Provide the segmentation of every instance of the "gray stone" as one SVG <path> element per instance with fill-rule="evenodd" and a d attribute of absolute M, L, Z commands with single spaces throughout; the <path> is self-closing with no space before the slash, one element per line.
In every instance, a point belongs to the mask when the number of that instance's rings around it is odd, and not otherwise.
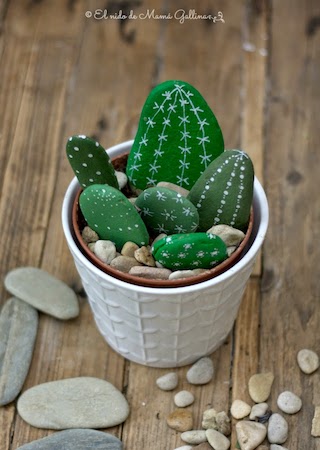
<path fill-rule="evenodd" d="M 120 255 L 111 261 L 110 266 L 120 271 L 125 273 L 129 273 L 130 269 L 135 266 L 139 266 L 140 265 L 134 257 L 132 257 Z"/>
<path fill-rule="evenodd" d="M 241 450 L 253 450 L 257 448 L 261 444 L 265 438 L 267 434 L 267 430 L 265 426 L 260 423 L 243 420 L 236 423 L 236 429 L 237 437 Z"/>
<path fill-rule="evenodd" d="M 116 248 L 113 242 L 108 240 L 98 240 L 95 244 L 94 251 L 95 255 L 103 262 L 107 264 L 110 264 L 112 260 L 116 257 Z"/>
<path fill-rule="evenodd" d="M 192 450 L 194 447 L 190 445 L 184 445 L 175 449 L 173 450 Z"/>
<path fill-rule="evenodd" d="M 178 376 L 176 372 L 170 372 L 158 378 L 156 381 L 157 386 L 162 390 L 166 391 L 170 391 L 176 388 L 178 384 Z"/>
<path fill-rule="evenodd" d="M 231 423 L 229 418 L 225 411 L 222 411 L 217 413 L 216 418 L 217 431 L 227 436 L 231 434 Z"/>
<path fill-rule="evenodd" d="M 268 425 L 268 439 L 271 445 L 272 443 L 276 444 L 280 444 L 284 443 L 287 439 L 288 435 L 288 424 L 284 417 L 277 413 L 273 413 L 270 417 Z"/>
<path fill-rule="evenodd" d="M 21 390 L 28 372 L 32 358 L 34 345 L 37 333 L 38 323 L 38 314 L 36 310 L 26 303 L 16 298 L 11 298 L 3 306 L 0 316 L 0 406 L 6 405 L 15 399 Z"/>
<path fill-rule="evenodd" d="M 288 414 L 294 414 L 301 410 L 302 404 L 302 402 L 300 398 L 295 394 L 289 391 L 284 391 L 278 396 L 277 403 L 279 409 Z"/>
<path fill-rule="evenodd" d="M 185 442 L 189 444 L 200 444 L 207 441 L 206 432 L 207 431 L 201 430 L 192 430 L 184 432 L 183 432 L 180 437 Z"/>
<path fill-rule="evenodd" d="M 267 413 L 268 409 L 268 404 L 266 403 L 259 403 L 252 406 L 250 416 L 250 420 L 256 420 L 260 417 L 264 416 Z"/>
<path fill-rule="evenodd" d="M 125 421 L 129 413 L 129 406 L 125 398 L 119 390 L 115 388 L 112 384 L 104 380 L 91 377 L 78 377 L 44 383 L 29 389 L 22 394 L 19 399 L 17 404 L 17 408 L 20 415 L 26 422 L 35 427 L 60 430 L 70 428 L 105 428 L 117 425 Z"/>
<path fill-rule="evenodd" d="M 222 225 L 216 225 L 210 228 L 207 232 L 219 236 L 225 243 L 227 247 L 235 246 L 236 247 L 241 243 L 245 236 L 245 234 L 240 230 L 234 228 L 228 225 L 220 224 Z"/>
<path fill-rule="evenodd" d="M 85 226 L 82 232 L 82 237 L 83 239 L 87 244 L 96 242 L 99 238 L 98 234 L 88 226 Z"/>
<path fill-rule="evenodd" d="M 298 352 L 297 357 L 297 361 L 300 368 L 304 373 L 309 374 L 310 374 L 317 370 L 319 366 L 319 357 L 314 351 L 307 349 L 303 349 Z"/>
<path fill-rule="evenodd" d="M 136 243 L 129 241 L 123 245 L 123 246 L 121 250 L 121 255 L 130 257 L 134 258 L 134 253 L 139 247 Z"/>
<path fill-rule="evenodd" d="M 190 368 L 187 373 L 187 381 L 192 384 L 199 385 L 206 384 L 212 380 L 214 372 L 213 361 L 208 357 L 203 357 L 194 364 Z"/>
<path fill-rule="evenodd" d="M 138 262 L 151 267 L 155 267 L 155 261 L 151 253 L 151 249 L 150 247 L 142 246 L 142 247 L 138 249 L 134 252 L 134 256 L 135 258 Z"/>
<path fill-rule="evenodd" d="M 141 266 L 139 267 L 137 262 L 137 265 L 131 268 L 129 272 L 129 274 L 140 277 L 148 279 L 155 279 L 164 280 L 168 279 L 170 274 L 171 274 L 171 270 L 164 268 Z"/>
<path fill-rule="evenodd" d="M 119 186 L 120 190 L 124 188 L 127 184 L 128 183 L 128 179 L 125 173 L 120 171 L 115 171 L 115 173 Z"/>
<path fill-rule="evenodd" d="M 177 407 L 183 408 L 193 404 L 194 400 L 195 400 L 194 396 L 191 392 L 185 390 L 178 392 L 174 397 L 174 402 Z"/>
<path fill-rule="evenodd" d="M 242 400 L 237 399 L 232 402 L 230 411 L 232 416 L 236 419 L 242 419 L 250 414 L 251 408 L 252 407 Z"/>
<path fill-rule="evenodd" d="M 74 291 L 64 283 L 43 270 L 32 267 L 22 267 L 13 270 L 7 274 L 4 281 L 6 289 L 15 296 L 25 301 L 35 308 L 43 312 L 59 319 L 65 320 L 77 317 L 79 313 L 79 305 L 77 297 Z"/>
<path fill-rule="evenodd" d="M 215 450 L 228 450 L 230 446 L 230 442 L 228 438 L 227 438 L 221 433 L 216 430 L 212 429 L 207 429 L 206 432 L 206 436 L 209 443 L 212 447 Z"/>
<path fill-rule="evenodd" d="M 114 436 L 100 431 L 88 429 L 74 429 L 70 430 L 66 430 L 58 432 L 44 438 L 31 442 L 20 447 L 16 450 L 85 450 L 122 450 L 123 448 L 122 442 Z"/>

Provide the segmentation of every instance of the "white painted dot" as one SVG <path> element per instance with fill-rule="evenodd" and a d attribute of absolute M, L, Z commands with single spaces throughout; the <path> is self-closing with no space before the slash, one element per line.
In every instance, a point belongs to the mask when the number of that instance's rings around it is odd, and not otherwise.
<path fill-rule="evenodd" d="M 128 230 L 132 230 L 132 229 L 129 225 L 128 228 L 127 226 Z"/>
<path fill-rule="evenodd" d="M 225 200 L 221 200 L 221 204 L 225 204 L 226 203 Z"/>
<path fill-rule="evenodd" d="M 79 147 L 75 146 L 74 149 L 75 151 L 79 151 Z"/>
<path fill-rule="evenodd" d="M 205 199 L 206 198 L 205 195 L 201 195 L 201 199 Z"/>
<path fill-rule="evenodd" d="M 110 230 L 111 229 L 110 226 L 107 226 L 107 229 Z"/>
<path fill-rule="evenodd" d="M 241 166 L 242 167 L 240 168 L 243 172 L 245 170 L 245 166 Z"/>
<path fill-rule="evenodd" d="M 123 231 L 123 229 L 121 228 L 119 228 L 119 231 Z"/>
<path fill-rule="evenodd" d="M 244 177 L 244 175 L 242 174 L 240 174 L 240 179 L 243 179 Z"/>
<path fill-rule="evenodd" d="M 86 163 L 82 163 L 83 168 L 84 167 L 87 167 L 87 164 Z"/>
<path fill-rule="evenodd" d="M 212 183 L 214 181 L 214 177 L 211 177 L 210 180 Z"/>
<path fill-rule="evenodd" d="M 209 190 L 210 188 L 207 184 L 205 187 L 206 190 Z"/>
<path fill-rule="evenodd" d="M 73 155 L 69 154 L 69 158 L 73 158 Z"/>
<path fill-rule="evenodd" d="M 88 157 L 91 158 L 93 157 L 93 154 L 89 153 L 91 154 L 88 154 Z"/>
<path fill-rule="evenodd" d="M 218 213 L 222 213 L 222 210 L 220 209 L 217 210 Z"/>
<path fill-rule="evenodd" d="M 232 186 L 232 183 L 228 181 L 227 184 L 229 187 Z"/>
<path fill-rule="evenodd" d="M 96 224 L 93 225 L 97 228 L 99 226 Z"/>
<path fill-rule="evenodd" d="M 221 173 L 222 169 L 220 168 L 218 168 L 217 171 L 219 173 Z"/>
<path fill-rule="evenodd" d="M 91 178 L 88 180 L 91 182 L 95 181 Z"/>
<path fill-rule="evenodd" d="M 84 135 L 79 135 L 78 137 L 82 139 L 86 139 L 86 136 Z"/>
<path fill-rule="evenodd" d="M 138 228 L 138 224 L 135 224 L 135 227 Z"/>
<path fill-rule="evenodd" d="M 198 203 L 197 206 L 198 208 L 201 207 L 201 203 Z"/>
<path fill-rule="evenodd" d="M 67 140 L 72 141 L 73 138 L 71 137 Z"/>
<path fill-rule="evenodd" d="M 84 187 L 88 186 L 87 185 L 83 183 L 82 186 Z"/>
<path fill-rule="evenodd" d="M 79 170 L 75 170 L 77 171 L 75 172 L 79 174 L 81 172 Z"/>
<path fill-rule="evenodd" d="M 222 193 L 224 193 L 224 195 L 228 195 L 230 193 L 226 190 Z"/>

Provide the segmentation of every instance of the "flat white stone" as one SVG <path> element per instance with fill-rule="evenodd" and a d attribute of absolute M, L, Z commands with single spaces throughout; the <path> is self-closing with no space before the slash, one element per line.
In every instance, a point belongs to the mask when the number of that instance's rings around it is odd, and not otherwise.
<path fill-rule="evenodd" d="M 265 438 L 267 434 L 267 429 L 263 424 L 255 422 L 243 420 L 236 423 L 236 429 L 237 437 L 241 450 L 253 450 L 257 448 L 261 444 Z"/>
<path fill-rule="evenodd" d="M 65 320 L 77 317 L 79 313 L 79 305 L 77 297 L 74 291 L 64 283 L 43 270 L 31 267 L 22 267 L 10 271 L 6 276 L 4 281 L 6 289 L 15 296 L 28 303 L 35 308 L 43 312 L 59 319 Z"/>
<path fill-rule="evenodd" d="M 208 429 L 207 431 L 206 429 L 206 436 L 209 443 L 212 447 L 215 450 L 228 450 L 230 446 L 230 442 L 228 438 L 227 438 L 221 433 L 216 430 L 212 429 Z"/>
<path fill-rule="evenodd" d="M 270 371 L 266 373 L 259 373 L 254 375 L 249 379 L 248 388 L 250 396 L 255 403 L 260 403 L 265 402 L 268 398 L 270 394 L 272 385 L 273 384 L 274 376 Z"/>
<path fill-rule="evenodd" d="M 176 372 L 170 372 L 158 378 L 156 381 L 157 386 L 162 390 L 166 391 L 170 391 L 176 388 L 178 384 L 178 376 Z"/>
<path fill-rule="evenodd" d="M 315 437 L 320 437 L 320 406 L 316 406 L 315 409 L 314 416 L 312 422 L 312 426 L 311 435 Z"/>
<path fill-rule="evenodd" d="M 301 410 L 302 404 L 302 402 L 300 398 L 295 394 L 290 391 L 284 391 L 278 396 L 277 403 L 279 409 L 288 414 L 294 414 Z"/>
<path fill-rule="evenodd" d="M 191 384 L 199 385 L 206 384 L 212 380 L 214 372 L 213 361 L 208 357 L 203 357 L 194 364 L 190 368 L 187 373 L 187 381 Z"/>
<path fill-rule="evenodd" d="M 297 361 L 300 368 L 304 373 L 309 374 L 313 373 L 314 372 L 318 369 L 320 364 L 319 360 L 319 356 L 313 351 L 308 349 L 303 349 L 298 352 L 297 357 Z"/>
<path fill-rule="evenodd" d="M 186 407 L 190 405 L 195 401 L 194 396 L 191 392 L 184 390 L 179 392 L 174 396 L 174 402 L 177 407 L 182 407 L 180 408 Z"/>
<path fill-rule="evenodd" d="M 250 414 L 251 408 L 252 407 L 242 400 L 237 399 L 232 402 L 230 411 L 232 416 L 236 419 L 242 419 Z"/>
<path fill-rule="evenodd" d="M 184 432 L 183 432 L 180 437 L 185 442 L 189 444 L 200 444 L 207 441 L 206 432 L 207 431 L 201 430 L 192 430 Z"/>
<path fill-rule="evenodd" d="M 95 255 L 103 262 L 107 264 L 110 264 L 112 260 L 116 257 L 116 248 L 113 242 L 112 242 L 108 240 L 99 240 L 95 242 L 94 251 Z"/>
<path fill-rule="evenodd" d="M 49 382 L 35 386 L 24 392 L 20 397 L 17 404 L 17 408 L 20 415 L 26 422 L 35 427 L 60 430 L 70 428 L 105 428 L 117 425 L 125 421 L 129 413 L 129 406 L 127 401 L 120 391 L 114 387 L 111 383 L 101 379 L 90 377 L 78 377 Z"/>
<path fill-rule="evenodd" d="M 119 186 L 120 190 L 124 188 L 127 185 L 128 179 L 125 173 L 120 171 L 115 171 L 115 173 Z"/>
<path fill-rule="evenodd" d="M 252 406 L 250 416 L 250 420 L 255 420 L 265 415 L 268 410 L 268 404 L 264 402 L 263 403 L 259 403 Z"/>
<path fill-rule="evenodd" d="M 190 445 L 185 445 L 180 447 L 179 447 L 174 450 L 192 450 L 194 447 Z"/>
<path fill-rule="evenodd" d="M 287 439 L 288 435 L 288 424 L 284 417 L 277 413 L 275 413 L 270 416 L 268 426 L 268 439 L 271 445 L 272 443 L 276 444 L 280 444 L 284 443 Z"/>

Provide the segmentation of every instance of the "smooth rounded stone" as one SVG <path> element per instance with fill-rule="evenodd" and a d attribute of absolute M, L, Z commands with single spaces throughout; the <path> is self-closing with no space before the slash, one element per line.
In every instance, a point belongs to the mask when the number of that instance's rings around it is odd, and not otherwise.
<path fill-rule="evenodd" d="M 243 420 L 236 423 L 236 429 L 237 437 L 241 450 L 253 450 L 257 448 L 261 444 L 265 438 L 267 434 L 267 430 L 264 424 L 245 420 Z"/>
<path fill-rule="evenodd" d="M 110 266 L 120 271 L 125 273 L 129 273 L 132 268 L 132 267 L 141 265 L 142 264 L 138 263 L 136 259 L 132 257 L 120 255 L 115 258 L 111 261 Z"/>
<path fill-rule="evenodd" d="M 95 242 L 91 243 L 89 243 L 88 246 L 89 249 L 94 253 L 95 246 Z"/>
<path fill-rule="evenodd" d="M 268 409 L 268 404 L 264 402 L 265 403 L 259 403 L 252 406 L 250 416 L 250 420 L 256 420 L 263 416 L 267 413 Z"/>
<path fill-rule="evenodd" d="M 225 243 L 227 247 L 233 246 L 237 247 L 242 241 L 244 239 L 245 235 L 242 231 L 232 227 L 228 225 L 220 224 L 221 225 L 216 225 L 210 228 L 207 232 L 207 233 L 211 233 L 220 237 Z"/>
<path fill-rule="evenodd" d="M 186 376 L 187 380 L 190 384 L 199 385 L 207 384 L 212 380 L 214 372 L 213 361 L 208 357 L 203 357 L 194 364 L 191 367 L 188 371 Z"/>
<path fill-rule="evenodd" d="M 190 445 L 184 445 L 182 446 L 181 446 L 173 450 L 192 450 L 194 447 Z"/>
<path fill-rule="evenodd" d="M 83 239 L 87 244 L 96 242 L 99 238 L 98 234 L 88 226 L 85 226 L 81 234 Z"/>
<path fill-rule="evenodd" d="M 284 443 L 287 439 L 288 435 L 288 424 L 284 417 L 277 413 L 275 413 L 270 416 L 268 426 L 268 439 L 270 443 L 280 444 Z"/>
<path fill-rule="evenodd" d="M 271 444 L 270 449 L 271 450 L 288 450 L 287 448 L 277 444 Z"/>
<path fill-rule="evenodd" d="M 126 174 L 120 171 L 115 171 L 115 173 L 119 186 L 120 191 L 122 189 L 126 186 L 128 182 L 128 178 L 127 178 Z"/>
<path fill-rule="evenodd" d="M 200 444 L 207 441 L 206 432 L 207 431 L 201 430 L 190 430 L 192 431 L 187 431 L 181 434 L 181 436 L 180 436 L 183 441 L 189 444 Z"/>
<path fill-rule="evenodd" d="M 229 258 L 233 253 L 234 253 L 237 248 L 237 246 L 230 246 L 228 247 L 227 248 L 227 252 Z"/>
<path fill-rule="evenodd" d="M 195 399 L 193 394 L 191 392 L 184 390 L 179 392 L 174 396 L 174 402 L 177 407 L 183 408 L 193 404 Z"/>
<path fill-rule="evenodd" d="M 164 187 L 172 190 L 178 193 L 182 196 L 186 198 L 190 191 L 180 186 L 169 182 L 164 181 L 157 183 L 158 188 L 159 187 Z"/>
<path fill-rule="evenodd" d="M 130 257 L 134 258 L 134 255 L 135 251 L 139 249 L 139 246 L 133 242 L 129 241 L 125 243 L 121 250 L 121 255 Z"/>
<path fill-rule="evenodd" d="M 142 264 L 143 264 L 150 267 L 155 267 L 155 261 L 151 253 L 151 249 L 150 247 L 142 246 L 142 247 L 138 249 L 134 252 L 134 256 L 136 260 Z"/>
<path fill-rule="evenodd" d="M 129 405 L 123 394 L 110 383 L 101 379 L 90 377 L 78 377 L 49 382 L 32 387 L 23 393 L 18 400 L 17 407 L 19 414 L 26 422 L 35 427 L 60 430 L 70 428 L 105 428 L 115 426 L 125 421 L 129 414 Z"/>
<path fill-rule="evenodd" d="M 211 445 L 207 442 L 205 442 L 200 444 L 196 446 L 194 446 L 191 448 L 194 450 L 212 450 L 212 449 Z"/>
<path fill-rule="evenodd" d="M 6 405 L 15 399 L 21 390 L 30 367 L 38 326 L 38 313 L 33 307 L 22 301 L 16 298 L 10 298 L 4 305 L 1 311 L 0 318 L 0 406 Z"/>
<path fill-rule="evenodd" d="M 277 400 L 277 404 L 280 410 L 288 414 L 294 414 L 301 410 L 302 404 L 300 397 L 290 391 L 284 391 L 279 395 Z"/>
<path fill-rule="evenodd" d="M 242 400 L 237 399 L 232 402 L 230 411 L 232 416 L 236 419 L 242 419 L 250 414 L 251 408 L 252 407 Z"/>
<path fill-rule="evenodd" d="M 312 426 L 311 435 L 315 437 L 320 437 L 320 406 L 316 406 L 314 416 L 312 422 Z"/>
<path fill-rule="evenodd" d="M 100 431 L 88 429 L 72 429 L 54 433 L 44 438 L 31 442 L 20 447 L 16 450 L 85 450 L 122 450 L 123 446 L 122 442 L 114 436 Z"/>
<path fill-rule="evenodd" d="M 176 388 L 178 384 L 178 376 L 176 372 L 170 372 L 158 378 L 156 381 L 157 386 L 162 390 L 166 391 L 170 391 Z"/>
<path fill-rule="evenodd" d="M 164 268 L 151 267 L 143 266 L 139 267 L 137 263 L 136 266 L 132 267 L 129 272 L 129 274 L 140 277 L 148 279 L 152 279 L 167 280 L 171 274 L 171 270 Z"/>
<path fill-rule="evenodd" d="M 271 388 L 274 380 L 274 375 L 270 372 L 265 373 L 259 373 L 252 376 L 249 380 L 248 387 L 250 396 L 255 403 L 260 403 L 265 402 L 268 398 L 271 392 Z"/>
<path fill-rule="evenodd" d="M 112 260 L 116 257 L 116 248 L 113 242 L 106 240 L 98 240 L 95 244 L 94 251 L 95 255 L 103 262 L 107 264 L 110 264 Z"/>
<path fill-rule="evenodd" d="M 209 443 L 212 447 L 215 450 L 228 450 L 230 446 L 230 442 L 228 438 L 223 434 L 213 429 L 207 429 L 206 432 L 206 436 Z"/>
<path fill-rule="evenodd" d="M 182 432 L 192 430 L 193 426 L 193 416 L 191 411 L 185 409 L 181 409 L 179 408 L 168 415 L 167 420 L 167 425 L 171 428 L 177 431 Z"/>
<path fill-rule="evenodd" d="M 65 320 L 77 317 L 79 314 L 79 305 L 77 297 L 74 291 L 64 283 L 43 270 L 32 267 L 22 267 L 10 271 L 6 276 L 4 281 L 6 289 L 15 296 L 28 303 L 35 308 L 43 312 L 59 319 Z"/>
<path fill-rule="evenodd" d="M 304 373 L 309 374 L 310 374 L 316 371 L 319 367 L 319 357 L 314 351 L 307 349 L 303 349 L 298 352 L 297 357 L 297 361 L 300 368 Z"/>
<path fill-rule="evenodd" d="M 178 270 L 171 273 L 169 277 L 170 280 L 179 279 L 189 278 L 208 272 L 208 270 L 206 269 L 195 269 L 191 270 Z"/>

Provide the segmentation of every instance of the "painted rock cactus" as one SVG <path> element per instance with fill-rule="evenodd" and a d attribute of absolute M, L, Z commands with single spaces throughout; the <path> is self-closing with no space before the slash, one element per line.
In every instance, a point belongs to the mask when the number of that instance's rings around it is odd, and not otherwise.
<path fill-rule="evenodd" d="M 145 225 L 136 209 L 122 193 L 117 189 L 107 185 L 92 185 L 87 188 L 81 193 L 79 201 L 81 210 L 89 226 L 98 233 L 100 239 L 114 242 L 118 251 L 120 250 L 127 241 L 131 241 L 140 246 L 147 245 L 149 241 L 149 236 Z"/>
<path fill-rule="evenodd" d="M 219 237 L 212 234 L 202 233 L 189 233 L 187 234 L 176 234 L 162 238 L 154 243 L 152 247 L 152 253 L 155 259 L 166 268 L 173 270 L 180 270 L 201 268 L 208 269 L 213 267 L 227 258 L 227 249 L 225 244 Z"/>
<path fill-rule="evenodd" d="M 214 159 L 224 151 L 224 143 L 222 133 L 216 118 L 201 94 L 192 86 L 185 82 L 179 81 L 166 81 L 152 90 L 142 110 L 138 130 L 129 157 L 127 167 L 127 175 L 133 186 L 140 189 L 156 185 L 160 181 L 170 181 L 189 190 L 200 175 Z"/>
<path fill-rule="evenodd" d="M 113 166 L 108 155 L 103 147 L 99 143 L 92 139 L 83 135 L 79 135 L 77 136 L 73 136 L 68 139 L 66 147 L 67 156 L 71 166 L 79 182 L 83 188 L 95 184 L 107 184 L 118 189 L 119 185 L 115 173 Z"/>
<path fill-rule="evenodd" d="M 205 231 L 214 225 L 221 224 L 229 225 L 240 230 L 245 231 L 248 224 L 253 195 L 254 169 L 251 161 L 249 157 L 245 152 L 238 150 L 227 150 L 212 162 L 194 185 L 189 193 L 188 198 L 198 209 L 199 217 L 199 231 Z"/>
<path fill-rule="evenodd" d="M 163 187 L 152 187 L 142 192 L 134 204 L 141 210 L 140 213 L 144 222 L 151 231 L 155 233 L 164 233 L 168 234 L 181 233 L 188 233 L 196 230 L 199 223 L 199 216 L 196 207 L 185 197 L 173 190 Z"/>

